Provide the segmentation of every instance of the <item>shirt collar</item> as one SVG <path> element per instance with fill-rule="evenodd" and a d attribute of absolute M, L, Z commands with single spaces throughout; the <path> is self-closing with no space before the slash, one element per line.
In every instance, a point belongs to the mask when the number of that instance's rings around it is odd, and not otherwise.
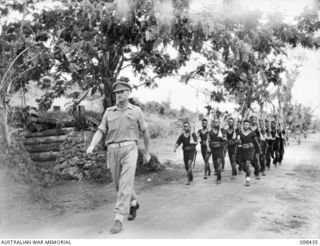
<path fill-rule="evenodd" d="M 129 103 L 128 104 L 125 108 L 121 109 L 117 107 L 119 106 L 116 105 L 114 106 L 113 111 L 118 110 L 132 109 L 133 107 L 133 105 Z"/>

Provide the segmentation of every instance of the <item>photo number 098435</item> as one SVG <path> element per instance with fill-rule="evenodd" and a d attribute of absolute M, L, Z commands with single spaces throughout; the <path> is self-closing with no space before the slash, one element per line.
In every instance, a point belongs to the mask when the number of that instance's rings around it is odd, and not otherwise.
<path fill-rule="evenodd" d="M 309 245 L 313 244 L 311 245 L 317 245 L 318 244 L 318 240 L 300 240 L 300 244 L 308 245 L 311 244 Z"/>

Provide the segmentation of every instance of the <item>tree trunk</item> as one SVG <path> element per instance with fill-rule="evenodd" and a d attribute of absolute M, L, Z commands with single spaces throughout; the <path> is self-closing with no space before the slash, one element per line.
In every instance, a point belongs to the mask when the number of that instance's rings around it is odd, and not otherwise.
<path fill-rule="evenodd" d="M 76 112 L 75 110 L 73 114 L 76 120 L 76 126 L 75 126 L 78 131 L 81 130 L 85 129 L 87 127 L 85 113 L 85 107 L 83 105 L 79 105 L 78 104 Z"/>
<path fill-rule="evenodd" d="M 116 79 L 117 78 L 113 77 L 111 78 L 107 78 L 105 83 L 104 86 L 104 96 L 103 103 L 104 111 L 109 107 L 114 106 L 116 102 L 114 97 L 112 93 L 112 85 L 115 83 Z"/>
<path fill-rule="evenodd" d="M 0 142 L 1 146 L 5 146 L 7 148 L 11 145 L 9 129 L 7 122 L 7 114 L 5 102 L 5 96 L 4 98 L 5 93 L 4 92 L 0 92 Z"/>

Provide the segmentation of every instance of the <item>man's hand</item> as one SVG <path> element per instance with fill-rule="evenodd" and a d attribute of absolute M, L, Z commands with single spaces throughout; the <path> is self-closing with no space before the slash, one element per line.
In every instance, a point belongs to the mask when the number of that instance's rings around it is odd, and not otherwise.
<path fill-rule="evenodd" d="M 89 146 L 86 151 L 87 154 L 91 154 L 93 152 L 94 148 L 93 146 Z"/>
<path fill-rule="evenodd" d="M 145 152 L 144 155 L 144 164 L 150 163 L 148 162 L 151 160 L 151 156 L 149 152 Z"/>

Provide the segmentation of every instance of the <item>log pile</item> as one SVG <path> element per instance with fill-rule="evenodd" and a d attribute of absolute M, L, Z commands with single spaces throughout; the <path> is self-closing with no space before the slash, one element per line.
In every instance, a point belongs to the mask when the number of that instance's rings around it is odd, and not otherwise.
<path fill-rule="evenodd" d="M 55 129 L 51 129 L 44 131 L 36 132 L 32 132 L 34 133 L 29 132 L 25 134 L 25 138 L 45 137 L 50 136 L 58 136 L 65 135 L 75 130 L 74 129 L 73 127 L 69 127 L 67 128 Z"/>
<path fill-rule="evenodd" d="M 26 149 L 30 154 L 31 159 L 36 162 L 40 162 L 55 161 L 59 153 L 61 144 L 66 140 L 67 134 L 73 131 L 73 128 L 63 128 L 59 129 L 52 129 L 46 130 L 39 132 L 30 132 L 26 133 L 25 138 L 23 142 Z"/>

